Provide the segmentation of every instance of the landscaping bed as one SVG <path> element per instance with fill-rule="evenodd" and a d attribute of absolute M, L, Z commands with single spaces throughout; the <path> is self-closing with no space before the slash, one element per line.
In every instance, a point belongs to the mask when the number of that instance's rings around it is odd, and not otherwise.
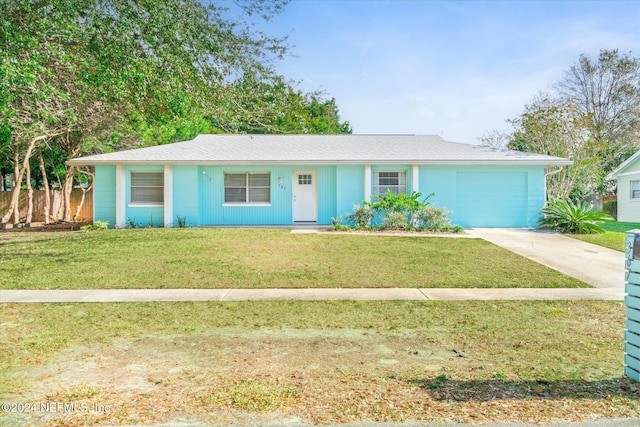
<path fill-rule="evenodd" d="M 68 231 L 78 231 L 82 229 L 82 227 L 92 224 L 92 221 L 74 221 L 70 222 L 62 221 L 47 224 L 43 223 L 44 222 L 32 223 L 28 228 L 25 224 L 21 224 L 18 228 L 10 224 L 7 224 L 5 229 L 1 230 L 0 232 L 45 232 Z"/>

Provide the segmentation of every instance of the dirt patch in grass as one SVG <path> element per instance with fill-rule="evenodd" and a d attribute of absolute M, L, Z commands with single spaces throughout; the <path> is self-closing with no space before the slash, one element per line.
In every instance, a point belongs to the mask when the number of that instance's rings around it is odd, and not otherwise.
<path fill-rule="evenodd" d="M 4 350 L 0 357 L 1 384 L 0 401 L 55 406 L 56 410 L 0 413 L 0 425 L 103 425 L 195 422 L 199 423 L 252 425 L 274 421 L 283 423 L 408 422 L 462 422 L 476 424 L 501 421 L 542 422 L 584 420 L 605 417 L 640 417 L 640 386 L 622 377 L 622 333 L 624 326 L 624 306 L 616 302 L 555 302 L 292 302 L 3 305 L 0 332 Z"/>
<path fill-rule="evenodd" d="M 19 395 L 19 402 L 50 402 L 88 408 L 87 412 L 21 414 L 24 421 L 45 425 L 168 423 L 184 420 L 218 424 L 263 422 L 270 419 L 315 423 L 338 423 L 368 420 L 393 422 L 412 421 L 481 423 L 491 421 L 546 422 L 556 420 L 580 420 L 592 418 L 638 416 L 639 386 L 621 378 L 597 381 L 571 380 L 562 381 L 512 380 L 505 374 L 496 373 L 490 360 L 466 355 L 435 343 L 423 334 L 409 331 L 385 333 L 349 329 L 334 331 L 310 330 L 268 330 L 246 331 L 224 327 L 209 334 L 120 340 L 109 346 L 89 346 L 61 353 L 55 360 L 42 366 L 16 371 L 12 375 L 34 377 L 37 381 L 30 390 Z M 493 379 L 473 379 L 479 376 Z"/>

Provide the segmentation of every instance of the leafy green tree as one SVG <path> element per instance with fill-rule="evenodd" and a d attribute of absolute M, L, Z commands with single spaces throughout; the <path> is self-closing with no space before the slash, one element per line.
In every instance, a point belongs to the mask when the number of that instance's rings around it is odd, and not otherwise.
<path fill-rule="evenodd" d="M 235 94 L 230 102 L 225 115 L 221 117 L 216 117 L 214 125 L 218 131 L 235 133 L 290 134 L 351 134 L 352 130 L 348 121 L 341 122 L 337 105 L 334 100 L 325 100 L 322 93 L 304 94 L 294 88 L 281 77 L 268 81 L 254 77 L 246 76 L 234 86 Z"/>
<path fill-rule="evenodd" d="M 536 96 L 520 116 L 507 120 L 512 126 L 512 132 L 502 133 L 494 131 L 486 133 L 480 140 L 486 145 L 498 148 L 507 148 L 569 158 L 575 162 L 572 166 L 547 170 L 548 197 L 565 198 L 571 196 L 579 199 L 588 193 L 608 191 L 606 178 L 620 163 L 638 149 L 640 132 L 640 59 L 627 54 L 622 55 L 616 50 L 602 50 L 596 59 L 582 54 L 577 61 L 554 86 L 555 92 Z"/>
<path fill-rule="evenodd" d="M 640 130 L 640 59 L 629 54 L 622 55 L 616 50 L 601 50 L 597 58 L 581 55 L 578 60 L 565 74 L 563 79 L 556 84 L 558 95 L 565 102 L 570 104 L 584 116 L 591 138 L 597 146 L 603 174 L 607 174 L 617 167 L 626 157 L 630 151 L 637 149 Z"/>
<path fill-rule="evenodd" d="M 530 104 L 525 107 L 525 112 L 519 117 L 509 120 L 514 129 L 507 147 L 514 150 L 532 152 L 571 159 L 574 163 L 569 166 L 547 168 L 547 194 L 549 198 L 566 198 L 570 196 L 580 198 L 594 191 L 600 181 L 600 163 L 598 155 L 597 145 L 591 136 L 585 117 L 570 104 L 556 100 L 540 95 Z"/>
<path fill-rule="evenodd" d="M 287 50 L 281 40 L 250 31 L 242 22 L 233 22 L 224 17 L 224 9 L 211 4 L 206 6 L 195 0 L 178 0 L 129 2 L 125 0 L 0 0 L 0 117 L 0 125 L 10 133 L 10 150 L 16 182 L 21 183 L 24 176 L 30 174 L 30 159 L 45 140 L 55 145 L 69 157 L 139 145 L 139 138 L 131 137 L 131 130 L 168 127 L 179 118 L 216 116 L 224 104 L 232 100 L 235 92 L 227 89 L 244 74 L 259 75 L 265 82 L 274 77 L 268 61 L 274 56 L 281 55 Z M 14 215 L 14 222 L 18 222 L 17 203 L 20 185 L 15 185 L 11 209 L 1 218 L 3 225 Z M 263 2 L 243 2 L 243 7 L 265 14 L 270 10 Z M 70 191 L 76 170 L 66 169 L 63 187 Z M 177 135 L 188 133 L 184 128 L 173 132 Z M 195 127 L 202 125 L 202 120 L 196 120 Z"/>

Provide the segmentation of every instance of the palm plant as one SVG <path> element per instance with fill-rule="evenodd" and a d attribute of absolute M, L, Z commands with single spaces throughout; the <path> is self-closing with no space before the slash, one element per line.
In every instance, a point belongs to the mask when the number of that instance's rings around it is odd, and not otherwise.
<path fill-rule="evenodd" d="M 563 233 L 582 234 L 602 233 L 605 230 L 596 222 L 601 221 L 615 220 L 605 212 L 598 212 L 593 210 L 593 206 L 584 201 L 576 203 L 569 199 L 557 199 L 548 202 L 541 210 L 542 217 L 538 223 L 539 226 L 557 230 Z"/>

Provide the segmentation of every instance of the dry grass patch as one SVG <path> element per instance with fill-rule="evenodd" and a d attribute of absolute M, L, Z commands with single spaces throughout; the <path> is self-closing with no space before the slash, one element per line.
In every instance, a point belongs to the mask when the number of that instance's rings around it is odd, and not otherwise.
<path fill-rule="evenodd" d="M 382 302 L 271 301 L 265 302 L 217 303 L 37 304 L 2 304 L 0 336 L 4 351 L 0 355 L 0 400 L 12 402 L 63 402 L 110 408 L 105 412 L 40 414 L 1 414 L 0 423 L 14 421 L 36 425 L 105 425 L 192 422 L 251 425 L 277 420 L 317 423 L 363 422 L 460 421 L 468 423 L 573 421 L 604 417 L 640 417 L 640 385 L 622 378 L 622 334 L 624 327 L 624 305 L 619 302 L 556 301 L 552 302 Z"/>

